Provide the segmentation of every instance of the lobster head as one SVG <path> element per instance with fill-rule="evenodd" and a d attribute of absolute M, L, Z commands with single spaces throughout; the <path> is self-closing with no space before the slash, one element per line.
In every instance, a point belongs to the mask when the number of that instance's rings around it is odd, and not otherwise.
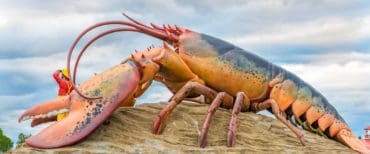
<path fill-rule="evenodd" d="M 113 113 L 113 111 L 119 107 L 121 103 L 127 103 L 127 101 L 131 101 L 140 79 L 140 74 L 136 65 L 131 61 L 116 66 L 100 74 L 94 76 L 85 82 L 78 87 L 81 93 L 90 96 L 102 96 L 101 98 L 91 100 L 83 98 L 75 91 L 67 96 L 46 102 L 31 108 L 24 112 L 19 119 L 19 122 L 30 119 L 33 120 L 31 125 L 34 126 L 46 122 L 56 120 L 56 115 L 63 112 L 69 112 L 65 118 L 52 124 L 35 135 L 26 140 L 26 143 L 34 147 L 43 148 L 51 148 L 60 147 L 73 144 L 79 141 L 87 136 L 91 133 Z"/>
<path fill-rule="evenodd" d="M 67 96 L 42 103 L 27 110 L 19 117 L 19 122 L 26 120 L 32 119 L 31 127 L 35 126 L 45 122 L 56 121 L 56 116 L 60 113 L 68 112 L 68 115 L 63 119 L 52 124 L 35 135 L 26 140 L 26 144 L 40 148 L 56 148 L 74 144 L 87 136 L 91 133 L 101 124 L 121 105 L 133 104 L 134 98 L 142 94 L 150 83 L 160 66 L 157 61 L 163 57 L 162 50 L 169 50 L 169 47 L 150 49 L 150 52 L 144 52 L 132 54 L 129 60 L 89 79 L 76 88 L 75 82 L 77 68 L 80 58 L 87 48 L 96 40 L 106 35 L 116 32 L 129 31 L 142 33 L 162 40 L 178 48 L 180 37 L 188 38 L 187 36 L 193 37 L 197 35 L 191 31 L 177 26 L 167 26 L 160 27 L 153 24 L 149 27 L 134 20 L 124 14 L 132 22 L 118 21 L 109 21 L 96 24 L 88 28 L 79 35 L 74 42 L 69 51 L 67 63 L 68 72 L 71 76 L 70 81 L 75 89 Z M 90 31 L 98 27 L 112 24 L 115 25 L 121 25 L 122 27 L 111 29 L 99 34 L 89 41 L 82 49 L 76 60 L 73 75 L 70 70 L 70 62 L 73 50 L 81 38 Z"/>

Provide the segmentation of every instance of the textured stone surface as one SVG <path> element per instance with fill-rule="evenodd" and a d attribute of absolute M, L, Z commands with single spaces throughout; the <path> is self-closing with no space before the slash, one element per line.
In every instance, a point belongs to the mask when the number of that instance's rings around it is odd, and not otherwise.
<path fill-rule="evenodd" d="M 205 149 L 198 148 L 198 138 L 203 121 L 205 117 L 208 105 L 197 104 L 190 102 L 184 102 L 176 108 L 168 120 L 166 126 L 160 135 L 153 135 L 151 132 L 152 124 L 154 119 L 165 104 L 145 104 L 132 108 L 121 108 L 116 111 L 110 119 L 110 124 L 101 126 L 90 136 L 85 140 L 73 146 L 56 149 L 37 149 L 24 145 L 13 151 L 15 153 L 97 153 L 122 153 L 126 152 L 131 153 L 195 153 L 267 153 L 353 153 L 355 152 L 340 143 L 303 130 L 307 146 L 302 146 L 293 133 L 280 122 L 272 118 L 253 113 L 240 113 L 238 121 L 238 130 L 236 147 L 230 148 L 226 148 L 226 139 L 231 110 L 219 109 L 215 114 L 210 127 L 208 135 L 208 145 Z"/>

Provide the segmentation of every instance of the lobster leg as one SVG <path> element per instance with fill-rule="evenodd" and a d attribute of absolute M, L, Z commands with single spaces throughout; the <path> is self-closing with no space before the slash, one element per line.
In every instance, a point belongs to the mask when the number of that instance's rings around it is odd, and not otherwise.
<path fill-rule="evenodd" d="M 217 93 L 216 91 L 209 88 L 199 83 L 191 81 L 189 81 L 171 98 L 167 106 L 161 110 L 158 116 L 155 120 L 153 124 L 152 134 L 158 134 L 162 128 L 164 123 L 168 117 L 169 115 L 177 105 L 189 95 L 195 93 L 199 95 L 203 95 L 208 98 L 213 100 L 216 97 Z"/>
<path fill-rule="evenodd" d="M 228 130 L 227 146 L 229 147 L 233 147 L 235 144 L 236 139 L 237 123 L 237 117 L 242 108 L 248 108 L 250 102 L 248 98 L 244 93 L 245 92 L 238 92 L 234 104 L 232 112 L 232 116 L 230 122 Z M 245 101 L 248 104 L 244 104 Z"/>
<path fill-rule="evenodd" d="M 199 139 L 199 144 L 201 148 L 204 148 L 206 145 L 206 140 L 211 120 L 212 117 L 218 108 L 222 103 L 225 99 L 225 98 L 229 97 L 232 101 L 233 97 L 228 94 L 224 92 L 219 92 L 221 93 L 218 93 L 215 99 L 214 99 L 209 107 L 207 112 L 208 112 L 207 116 L 203 124 L 203 125 Z"/>
<path fill-rule="evenodd" d="M 286 120 L 283 116 L 279 114 L 279 107 L 275 100 L 273 99 L 269 99 L 265 101 L 260 103 L 253 103 L 251 104 L 251 108 L 252 110 L 257 112 L 258 111 L 266 109 L 271 107 L 273 113 L 276 117 L 278 119 L 288 127 L 297 137 L 300 141 L 302 145 L 305 145 L 304 138 L 303 140 L 303 135 L 298 129 L 298 128 L 293 125 Z"/>

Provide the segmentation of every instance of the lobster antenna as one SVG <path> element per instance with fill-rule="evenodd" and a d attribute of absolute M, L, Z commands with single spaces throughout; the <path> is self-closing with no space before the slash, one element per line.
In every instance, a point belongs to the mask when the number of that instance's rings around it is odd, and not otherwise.
<path fill-rule="evenodd" d="M 75 64 L 73 68 L 74 68 L 73 75 L 73 81 L 76 81 L 76 75 L 79 62 L 82 56 L 89 46 L 97 40 L 102 37 L 109 34 L 117 32 L 125 31 L 129 31 L 138 32 L 138 30 L 137 29 L 129 28 L 116 28 L 114 29 L 108 30 L 101 33 L 90 40 L 85 45 L 81 50 L 76 60 Z"/>
<path fill-rule="evenodd" d="M 150 27 L 140 23 L 126 15 L 127 14 L 122 14 L 125 16 L 130 20 L 134 23 L 132 23 L 123 21 L 111 21 L 101 22 L 89 27 L 79 34 L 79 35 L 75 40 L 70 48 L 67 58 L 67 70 L 69 74 L 71 74 L 70 69 L 70 63 L 73 51 L 75 47 L 82 37 L 95 28 L 107 25 L 119 25 L 128 26 L 128 28 L 114 29 L 107 31 L 104 32 L 95 37 L 91 40 L 89 42 L 86 46 L 85 44 L 85 49 L 79 54 L 78 61 L 76 61 L 75 66 L 76 67 L 78 66 L 79 60 L 84 52 L 93 42 L 101 37 L 111 33 L 123 31 L 130 31 L 143 33 L 162 40 L 167 41 L 176 41 L 179 39 L 176 35 L 174 36 L 159 30 Z M 72 86 L 80 96 L 86 99 L 98 99 L 102 97 L 89 97 L 84 95 L 77 89 L 75 85 L 75 81 L 77 70 L 75 67 L 73 77 L 70 81 L 72 85 Z"/>
<path fill-rule="evenodd" d="M 152 29 L 152 28 L 146 25 L 141 23 L 130 17 L 126 14 L 123 12 L 122 11 L 122 15 L 126 17 L 128 19 L 134 23 L 142 26 L 148 28 Z"/>

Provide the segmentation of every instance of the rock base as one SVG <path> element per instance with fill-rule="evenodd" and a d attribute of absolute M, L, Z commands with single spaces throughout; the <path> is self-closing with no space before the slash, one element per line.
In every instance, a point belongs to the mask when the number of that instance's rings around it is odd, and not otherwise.
<path fill-rule="evenodd" d="M 166 105 L 165 103 L 149 104 L 145 104 L 132 108 L 121 108 L 116 111 L 109 120 L 110 124 L 101 126 L 91 135 L 81 142 L 75 145 L 67 147 L 55 149 L 38 149 L 23 145 L 11 153 L 112 153 L 213 153 L 355 153 L 354 151 L 336 141 L 302 130 L 305 136 L 306 146 L 302 146 L 293 133 L 278 120 L 262 115 L 248 112 L 240 113 L 238 119 L 238 129 L 236 146 L 232 148 L 226 147 L 226 139 L 228 130 L 228 126 L 231 114 L 231 110 L 219 109 L 215 114 L 212 120 L 208 135 L 207 147 L 203 149 L 198 147 L 198 139 L 203 122 L 207 112 L 208 105 L 194 103 L 192 102 L 184 102 L 176 108 L 168 120 L 166 126 L 162 131 L 161 135 L 152 135 L 151 130 L 154 118 L 158 115 L 159 111 Z"/>

